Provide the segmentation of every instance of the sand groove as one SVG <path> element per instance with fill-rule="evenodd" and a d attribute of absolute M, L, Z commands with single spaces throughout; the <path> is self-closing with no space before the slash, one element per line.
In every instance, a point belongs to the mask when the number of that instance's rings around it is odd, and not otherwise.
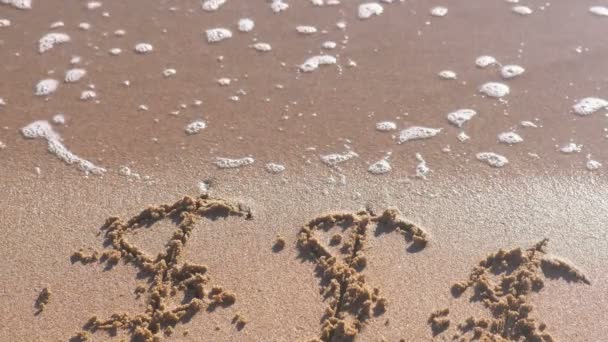
<path fill-rule="evenodd" d="M 322 320 L 322 328 L 318 340 L 325 341 L 351 341 L 361 330 L 365 322 L 373 316 L 381 315 L 386 309 L 387 301 L 380 293 L 380 289 L 372 287 L 367 284 L 365 277 L 361 272 L 366 266 L 367 262 L 364 252 L 365 244 L 371 225 L 377 224 L 376 230 L 398 231 L 404 234 L 406 240 L 412 243 L 415 248 L 420 249 L 424 248 L 428 241 L 428 236 L 425 231 L 413 224 L 399 218 L 399 212 L 395 209 L 388 209 L 379 216 L 370 211 L 360 211 L 356 213 L 335 213 L 318 217 L 310 221 L 301 229 L 298 239 L 298 246 L 303 254 L 310 256 L 317 265 L 318 275 L 321 279 L 321 292 L 327 299 L 328 305 Z M 338 252 L 334 252 L 315 235 L 320 231 L 328 231 L 334 227 L 341 227 L 344 234 L 351 234 L 345 239 L 339 234 L 334 234 L 329 241 L 330 246 L 339 247 Z"/>
<path fill-rule="evenodd" d="M 546 330 L 546 325 L 532 315 L 533 306 L 530 302 L 530 295 L 534 292 L 538 292 L 544 287 L 544 278 L 562 278 L 569 282 L 591 284 L 582 272 L 566 261 L 546 254 L 548 239 L 544 239 L 533 246 L 525 250 L 518 248 L 507 250 L 502 249 L 489 255 L 476 266 L 471 273 L 468 280 L 459 282 L 453 285 L 452 294 L 457 298 L 470 287 L 474 292 L 470 300 L 474 302 L 481 302 L 491 312 L 491 318 L 476 318 L 471 316 L 457 326 L 457 333 L 453 336 L 453 340 L 466 341 L 478 340 L 485 341 L 554 341 L 554 337 Z M 449 324 L 447 317 L 449 310 L 445 309 L 441 319 L 443 326 L 437 325 L 437 312 L 432 314 L 428 321 L 435 334 L 441 333 Z"/>
<path fill-rule="evenodd" d="M 218 286 L 212 286 L 207 267 L 185 261 L 185 247 L 195 223 L 201 217 L 213 220 L 222 217 L 235 216 L 250 220 L 252 216 L 249 211 L 223 200 L 203 196 L 196 199 L 185 197 L 173 204 L 147 208 L 126 222 L 116 217 L 109 218 L 101 229 L 105 231 L 106 244 L 111 248 L 102 252 L 81 250 L 73 254 L 72 261 L 79 261 L 84 264 L 96 261 L 104 262 L 111 266 L 121 260 L 136 267 L 148 280 L 147 286 L 140 285 L 133 291 L 139 296 L 147 292 L 146 302 L 147 306 L 145 312 L 137 314 L 115 313 L 108 319 L 92 317 L 84 327 L 88 331 L 104 330 L 114 333 L 118 330 L 126 330 L 134 341 L 155 341 L 160 339 L 161 332 L 170 336 L 174 326 L 180 322 L 184 323 L 201 310 L 213 311 L 217 306 L 231 306 L 236 300 L 235 294 Z M 125 235 L 130 231 L 149 226 L 165 218 L 173 220 L 177 225 L 177 229 L 166 245 L 164 251 L 153 257 L 128 241 Z M 80 333 L 74 337 L 81 341 L 88 334 Z M 180 295 L 184 298 L 179 305 L 174 303 L 180 301 Z"/>

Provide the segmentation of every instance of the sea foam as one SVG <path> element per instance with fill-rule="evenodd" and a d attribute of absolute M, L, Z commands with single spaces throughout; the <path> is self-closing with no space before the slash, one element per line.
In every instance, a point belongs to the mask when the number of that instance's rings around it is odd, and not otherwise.
<path fill-rule="evenodd" d="M 21 129 L 21 132 L 24 137 L 30 139 L 45 139 L 47 142 L 49 152 L 55 155 L 64 162 L 69 165 L 76 165 L 87 174 L 91 173 L 99 175 L 105 173 L 106 169 L 95 165 L 89 161 L 81 158 L 73 153 L 61 142 L 61 138 L 58 133 L 55 132 L 47 120 L 39 120 L 31 123 Z"/>

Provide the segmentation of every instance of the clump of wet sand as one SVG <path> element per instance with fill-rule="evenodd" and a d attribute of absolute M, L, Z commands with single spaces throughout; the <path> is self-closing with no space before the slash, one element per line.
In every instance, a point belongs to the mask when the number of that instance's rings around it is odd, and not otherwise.
<path fill-rule="evenodd" d="M 46 306 L 49 304 L 52 293 L 49 289 L 48 287 L 44 287 L 38 296 L 36 300 L 34 305 L 37 310 L 35 314 L 37 315 L 43 312 Z"/>
<path fill-rule="evenodd" d="M 237 312 L 233 318 L 232 321 L 232 323 L 236 325 L 237 330 L 242 330 L 249 321 L 248 320 L 242 313 L 238 312 Z"/>
<path fill-rule="evenodd" d="M 285 247 L 286 245 L 286 241 L 284 237 L 280 235 L 277 235 L 274 243 L 272 248 L 274 252 L 278 252 L 282 251 Z"/>
<path fill-rule="evenodd" d="M 100 253 L 98 251 L 90 249 L 81 248 L 79 251 L 75 252 L 72 256 L 72 261 L 75 262 L 80 262 L 84 264 L 86 264 L 98 261 L 100 257 Z"/>
<path fill-rule="evenodd" d="M 83 331 L 76 333 L 70 340 L 70 342 L 86 342 L 91 341 L 91 335 L 90 333 L 85 331 Z"/>
<path fill-rule="evenodd" d="M 436 335 L 444 331 L 448 328 L 450 324 L 450 319 L 448 318 L 449 312 L 449 308 L 444 308 L 446 309 L 441 309 L 434 312 L 430 316 L 427 322 L 430 325 L 434 335 Z"/>

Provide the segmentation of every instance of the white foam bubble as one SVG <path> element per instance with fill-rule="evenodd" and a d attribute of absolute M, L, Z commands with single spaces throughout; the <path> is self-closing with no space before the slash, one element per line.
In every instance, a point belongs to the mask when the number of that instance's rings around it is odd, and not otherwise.
<path fill-rule="evenodd" d="M 590 115 L 596 112 L 601 109 L 606 109 L 608 106 L 608 101 L 604 99 L 595 97 L 587 97 L 577 102 L 573 107 L 575 113 L 581 116 L 585 116 Z"/>
<path fill-rule="evenodd" d="M 416 167 L 416 177 L 424 179 L 426 179 L 426 177 L 431 171 L 426 162 L 420 153 L 416 153 L 415 156 L 418 162 L 417 166 Z"/>
<path fill-rule="evenodd" d="M 366 3 L 363 3 L 359 5 L 358 10 L 358 15 L 359 19 L 367 19 L 372 17 L 373 16 L 378 16 L 382 14 L 383 13 L 383 9 L 382 5 L 379 4 L 374 2 L 370 2 Z"/>
<path fill-rule="evenodd" d="M 600 16 L 608 16 L 608 7 L 602 6 L 593 6 L 589 8 L 589 12 L 595 15 Z"/>
<path fill-rule="evenodd" d="M 117 29 L 119 30 L 115 30 L 114 33 L 115 36 L 120 37 L 124 36 L 126 33 L 126 31 L 122 29 Z"/>
<path fill-rule="evenodd" d="M 219 78 L 217 81 L 217 83 L 221 86 L 226 86 L 230 85 L 231 81 L 231 79 L 229 78 Z"/>
<path fill-rule="evenodd" d="M 560 152 L 567 154 L 570 154 L 577 153 L 581 152 L 583 145 L 577 145 L 576 143 L 572 142 L 569 143 L 565 145 L 560 148 Z"/>
<path fill-rule="evenodd" d="M 499 142 L 510 145 L 519 143 L 523 142 L 523 138 L 518 134 L 514 132 L 511 131 L 507 132 L 499 133 L 497 137 Z"/>
<path fill-rule="evenodd" d="M 322 65 L 330 65 L 338 63 L 336 57 L 329 55 L 318 55 L 309 58 L 302 64 L 298 68 L 303 72 L 311 72 L 316 70 Z"/>
<path fill-rule="evenodd" d="M 176 74 L 176 69 L 170 68 L 166 68 L 168 69 L 163 70 L 163 76 L 166 77 L 170 77 Z"/>
<path fill-rule="evenodd" d="M 207 123 L 202 120 L 198 120 L 193 122 L 192 122 L 185 127 L 185 130 L 186 134 L 191 135 L 199 133 L 199 132 L 207 127 Z"/>
<path fill-rule="evenodd" d="M 154 49 L 153 45 L 152 45 L 148 43 L 137 43 L 134 48 L 135 52 L 139 53 L 140 54 L 146 54 L 152 52 Z"/>
<path fill-rule="evenodd" d="M 208 181 L 202 181 L 198 183 L 198 187 L 201 194 L 206 195 L 210 192 L 209 191 L 210 185 Z"/>
<path fill-rule="evenodd" d="M 80 100 L 85 101 L 87 101 L 96 98 L 97 96 L 96 92 L 92 90 L 86 90 L 82 91 L 80 96 Z"/>
<path fill-rule="evenodd" d="M 0 19 L 0 28 L 10 27 L 11 25 L 11 21 L 8 19 Z"/>
<path fill-rule="evenodd" d="M 275 174 L 276 174 L 280 173 L 286 170 L 286 168 L 284 165 L 275 163 L 268 163 L 265 165 L 265 169 L 269 172 Z"/>
<path fill-rule="evenodd" d="M 51 49 L 56 45 L 68 42 L 71 40 L 70 36 L 64 33 L 52 32 L 47 34 L 40 38 L 38 46 L 40 51 L 38 52 L 43 53 Z"/>
<path fill-rule="evenodd" d="M 81 22 L 83 23 L 79 23 L 78 27 L 82 30 L 87 31 L 91 28 L 91 24 L 86 22 Z"/>
<path fill-rule="evenodd" d="M 491 152 L 481 152 L 476 154 L 476 159 L 485 163 L 493 167 L 499 168 L 503 167 L 509 163 L 507 162 L 509 162 L 507 158 L 499 154 Z"/>
<path fill-rule="evenodd" d="M 453 71 L 449 70 L 443 70 L 438 73 L 438 75 L 439 77 L 446 80 L 453 80 L 457 78 L 457 74 Z"/>
<path fill-rule="evenodd" d="M 270 44 L 262 42 L 260 42 L 250 45 L 250 47 L 260 52 L 268 52 L 272 50 L 272 48 Z"/>
<path fill-rule="evenodd" d="M 497 82 L 489 82 L 484 84 L 479 88 L 479 92 L 487 96 L 495 98 L 500 98 L 505 96 L 510 93 L 510 87 L 505 84 Z"/>
<path fill-rule="evenodd" d="M 602 167 L 602 164 L 598 161 L 590 159 L 587 160 L 586 165 L 587 170 L 591 171 L 595 171 Z"/>
<path fill-rule="evenodd" d="M 59 83 L 57 80 L 53 79 L 43 79 L 36 84 L 35 89 L 35 95 L 40 96 L 45 96 L 49 95 L 53 93 L 57 90 Z"/>
<path fill-rule="evenodd" d="M 70 60 L 70 64 L 75 65 L 80 63 L 82 59 L 80 56 L 72 56 L 72 58 Z"/>
<path fill-rule="evenodd" d="M 502 67 L 500 72 L 502 77 L 505 79 L 508 79 L 516 77 L 524 73 L 525 71 L 526 70 L 522 67 L 518 65 L 506 65 Z"/>
<path fill-rule="evenodd" d="M 278 13 L 286 10 L 289 8 L 289 4 L 286 3 L 281 0 L 272 0 L 270 7 L 274 13 Z"/>
<path fill-rule="evenodd" d="M 202 9 L 209 12 L 216 11 L 222 6 L 226 3 L 226 0 L 204 0 L 202 4 Z"/>
<path fill-rule="evenodd" d="M 397 126 L 395 122 L 389 121 L 384 121 L 376 123 L 376 130 L 384 132 L 393 131 L 397 129 Z"/>
<path fill-rule="evenodd" d="M 79 68 L 75 68 L 67 71 L 66 72 L 64 80 L 67 83 L 73 83 L 77 82 L 81 79 L 86 75 L 86 70 L 84 69 Z"/>
<path fill-rule="evenodd" d="M 475 62 L 476 66 L 480 68 L 485 68 L 492 65 L 498 64 L 497 60 L 492 56 L 487 55 L 483 55 L 476 58 Z"/>
<path fill-rule="evenodd" d="M 130 177 L 134 178 L 139 179 L 141 178 L 140 174 L 135 172 L 130 168 L 127 166 L 120 166 L 118 173 L 126 177 Z"/>
<path fill-rule="evenodd" d="M 225 28 L 214 28 L 206 30 L 206 34 L 207 40 L 210 43 L 215 43 L 228 39 L 232 37 L 232 33 L 229 29 Z"/>
<path fill-rule="evenodd" d="M 317 28 L 313 26 L 305 25 L 300 25 L 296 27 L 296 31 L 299 33 L 304 34 L 312 34 L 317 32 Z"/>
<path fill-rule="evenodd" d="M 391 165 L 390 164 L 386 158 L 383 159 L 376 162 L 375 162 L 368 167 L 368 172 L 369 172 L 376 175 L 389 173 L 392 169 Z"/>
<path fill-rule="evenodd" d="M 65 25 L 63 21 L 58 21 L 51 23 L 50 28 L 53 29 L 58 28 L 66 26 Z"/>
<path fill-rule="evenodd" d="M 52 119 L 53 123 L 57 124 L 58 125 L 64 125 L 66 120 L 64 115 L 62 114 L 55 114 Z"/>
<path fill-rule="evenodd" d="M 43 120 L 39 120 L 31 123 L 21 129 L 21 132 L 24 137 L 30 139 L 42 138 L 50 140 L 55 139 L 60 139 L 60 137 L 52 128 L 48 121 Z"/>
<path fill-rule="evenodd" d="M 87 3 L 87 9 L 92 10 L 96 9 L 102 6 L 102 3 L 97 1 L 91 1 Z"/>
<path fill-rule="evenodd" d="M 112 48 L 109 50 L 109 54 L 115 56 L 117 56 L 121 54 L 122 53 L 122 49 L 118 48 Z"/>
<path fill-rule="evenodd" d="M 30 0 L 0 0 L 0 3 L 12 6 L 19 9 L 26 10 L 31 9 L 32 7 L 32 1 Z"/>
<path fill-rule="evenodd" d="M 538 128 L 538 127 L 534 122 L 528 121 L 521 121 L 520 124 L 522 127 L 529 128 Z"/>
<path fill-rule="evenodd" d="M 48 148 L 50 152 L 58 156 L 62 160 L 68 164 L 75 164 L 86 174 L 92 173 L 98 175 L 103 174 L 107 169 L 98 166 L 87 160 L 83 159 L 78 156 L 74 154 L 63 145 L 60 141 L 56 140 L 48 140 Z"/>
<path fill-rule="evenodd" d="M 463 142 L 468 140 L 471 138 L 463 131 L 462 131 L 458 134 L 457 139 L 461 142 Z"/>
<path fill-rule="evenodd" d="M 331 50 L 332 49 L 336 48 L 337 44 L 335 42 L 331 41 L 326 41 L 322 43 L 322 48 Z"/>
<path fill-rule="evenodd" d="M 322 162 L 329 166 L 334 166 L 352 159 L 358 157 L 358 154 L 353 151 L 348 151 L 344 153 L 337 153 L 325 155 L 321 155 L 320 158 Z"/>
<path fill-rule="evenodd" d="M 517 6 L 512 7 L 512 12 L 516 13 L 517 14 L 525 16 L 533 13 L 532 9 L 526 6 L 519 5 Z"/>
<path fill-rule="evenodd" d="M 435 136 L 441 132 L 442 128 L 434 128 L 419 126 L 413 126 L 408 128 L 401 131 L 398 137 L 398 143 L 401 144 L 413 140 L 426 139 L 431 138 Z"/>
<path fill-rule="evenodd" d="M 214 164 L 221 169 L 225 169 L 238 168 L 244 166 L 250 165 L 254 163 L 254 159 L 250 157 L 247 157 L 235 159 L 218 157 L 215 161 Z"/>
<path fill-rule="evenodd" d="M 255 24 L 253 20 L 248 18 L 243 18 L 238 21 L 238 30 L 241 32 L 248 32 L 252 31 L 255 26 Z"/>
<path fill-rule="evenodd" d="M 473 118 L 477 113 L 475 110 L 469 109 L 460 109 L 458 110 L 447 114 L 447 120 L 454 125 L 458 127 L 462 127 L 462 125 Z"/>
<path fill-rule="evenodd" d="M 32 139 L 41 138 L 47 140 L 48 148 L 49 152 L 57 156 L 61 160 L 70 165 L 74 164 L 87 174 L 101 174 L 107 171 L 103 168 L 95 165 L 89 161 L 81 158 L 73 153 L 62 144 L 61 137 L 56 133 L 48 122 L 49 121 L 39 120 L 31 123 L 21 129 L 21 132 L 25 138 Z"/>
<path fill-rule="evenodd" d="M 448 14 L 448 8 L 441 6 L 437 6 L 432 8 L 431 7 L 430 14 L 433 16 L 438 17 L 442 17 Z"/>

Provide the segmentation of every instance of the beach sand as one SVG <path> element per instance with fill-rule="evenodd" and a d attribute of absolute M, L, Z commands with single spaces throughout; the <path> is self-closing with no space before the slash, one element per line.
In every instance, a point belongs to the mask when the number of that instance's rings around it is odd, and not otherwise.
<path fill-rule="evenodd" d="M 317 6 L 308 1 L 290 1 L 287 10 L 273 14 L 271 2 L 231 0 L 215 11 L 203 11 L 200 1 L 103 1 L 100 8 L 87 9 L 88 2 L 34 1 L 27 11 L 0 4 L 0 18 L 10 20 L 10 26 L 0 28 L 1 98 L 7 103 L 0 106 L 0 255 L 4 263 L 0 286 L 0 341 L 77 341 L 79 332 L 95 341 L 130 339 L 151 332 L 155 339 L 181 341 L 308 341 L 312 340 L 403 341 L 451 340 L 455 334 L 500 336 L 480 318 L 502 322 L 495 306 L 508 296 L 478 285 L 499 281 L 523 302 L 509 306 L 525 318 L 516 329 L 510 320 L 501 337 L 518 342 L 529 325 L 537 336 L 558 341 L 602 341 L 607 333 L 608 249 L 605 167 L 590 168 L 589 160 L 607 164 L 605 106 L 591 115 L 576 115 L 572 106 L 585 97 L 605 98 L 607 38 L 602 33 L 607 19 L 588 12 L 592 2 L 530 2 L 531 15 L 517 15 L 505 1 L 477 1 L 449 5 L 444 18 L 428 14 L 433 5 L 425 1 L 381 2 L 383 13 L 368 19 L 357 19 L 358 3 Z M 189 197 L 204 207 L 212 199 L 223 200 L 233 215 L 217 217 L 186 210 L 196 222 L 182 227 L 174 216 L 125 232 L 123 237 L 151 258 L 112 244 L 106 221 L 115 216 L 126 222 L 151 206 L 170 205 Z M 356 220 L 314 229 L 315 243 L 302 243 L 302 230 L 311 220 L 340 212 Z M 390 220 L 378 227 L 375 221 L 388 208 L 398 209 L 400 219 L 424 230 L 426 244 L 418 245 L 403 223 L 398 230 Z M 499 66 L 476 67 L 476 57 L 491 55 L 503 65 L 522 65 L 526 72 L 511 79 L 502 79 Z M 493 252 L 521 248 L 526 257 L 484 269 L 475 268 Z M 442 129 L 435 137 L 398 143 L 400 131 L 414 125 Z M 482 96 L 477 89 L 487 81 L 508 84 L 511 93 L 500 100 Z M 49 32 L 65 32 L 72 39 L 40 54 L 38 40 Z M 322 65 L 311 73 L 298 71 L 309 57 L 325 54 L 337 57 L 336 65 Z M 460 128 L 447 121 L 447 114 L 468 107 L 478 113 Z M 34 96 L 36 83 L 48 78 L 60 81 L 57 91 L 47 96 Z M 479 152 L 494 152 L 509 159 L 504 167 L 492 167 L 476 157 Z M 223 27 L 232 30 L 232 38 L 209 44 L 204 30 Z M 28 139 L 22 128 L 40 119 L 50 122 L 39 138 Z M 254 163 L 229 169 L 218 167 L 216 158 L 250 159 Z M 181 305 L 191 305 L 177 321 L 153 316 Z M 85 68 L 85 78 L 73 84 L 63 82 L 66 69 Z M 478 301 L 473 287 L 456 297 L 452 286 L 469 280 L 487 302 Z M 510 145 L 497 141 L 498 134 L 515 131 L 524 141 Z M 70 165 L 49 150 L 53 146 L 67 149 L 77 158 Z M 370 165 L 384 159 L 391 165 L 391 171 L 380 175 L 368 171 Z M 106 331 L 100 321 L 127 313 L 122 325 Z M 236 29 L 239 18 L 253 18 L 256 26 L 247 34 Z M 331 166 L 321 157 L 333 154 L 350 155 L 352 159 Z M 106 252 L 106 258 L 84 262 L 73 255 L 81 250 L 88 255 Z M 206 124 L 198 133 L 187 134 L 186 125 L 199 120 Z M 137 43 L 150 43 L 154 51 L 142 55 L 133 50 Z M 298 25 L 314 25 L 318 32 L 306 36 L 296 31 Z M 176 230 L 180 229 L 178 253 L 154 259 L 158 254 L 176 247 Z M 396 131 L 378 132 L 377 122 L 395 122 Z M 457 80 L 442 80 L 437 74 L 444 69 L 456 71 Z M 249 46 L 258 42 L 268 42 L 273 50 L 260 53 Z M 559 150 L 570 142 L 580 146 L 582 152 L 564 153 Z M 183 263 L 207 266 L 205 271 L 184 272 Z M 463 329 L 469 316 L 476 318 L 477 331 Z M 80 100 L 82 90 L 96 91 L 96 99 Z M 286 167 L 283 172 L 268 172 L 267 162 Z M 432 312 L 448 308 L 434 323 L 428 323 Z M 146 318 L 161 323 L 160 329 L 147 329 Z M 65 125 L 51 122 L 59 112 L 65 115 Z M 87 162 L 105 170 L 87 175 L 82 169 L 93 170 Z M 325 41 L 337 42 L 336 49 L 320 48 Z M 472 138 L 461 143 L 456 136 L 462 131 Z M 547 246 L 537 251 L 533 247 L 548 238 Z M 107 53 L 112 48 L 123 49 L 118 57 Z M 218 85 L 219 78 L 231 78 L 230 85 Z M 55 21 L 64 21 L 64 27 L 48 28 Z M 418 153 L 431 171 L 425 174 Z M 521 121 L 530 121 L 538 127 L 523 127 Z M 81 62 L 70 65 L 74 55 L 81 56 Z M 90 23 L 88 31 L 78 27 L 79 23 Z M 175 75 L 162 75 L 166 69 L 175 69 Z M 504 279 L 519 273 L 518 282 Z M 331 292 L 332 278 L 339 286 Z"/>

